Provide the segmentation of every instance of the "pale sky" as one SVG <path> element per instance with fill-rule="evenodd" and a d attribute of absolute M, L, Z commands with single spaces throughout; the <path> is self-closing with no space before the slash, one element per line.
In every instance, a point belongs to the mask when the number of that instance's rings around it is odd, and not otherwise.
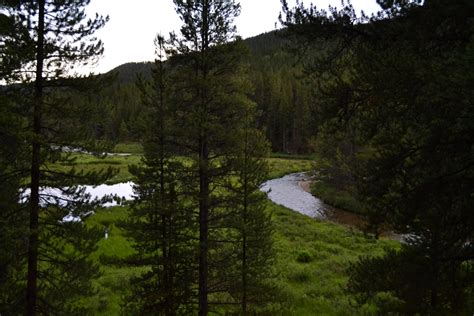
<path fill-rule="evenodd" d="M 95 34 L 104 41 L 105 47 L 104 55 L 96 67 L 89 68 L 93 73 L 100 73 L 108 71 L 124 63 L 131 62 L 152 61 L 154 57 L 154 39 L 159 32 L 166 36 L 171 31 L 178 31 L 181 24 L 179 19 L 174 10 L 173 0 L 92 0 L 87 9 L 88 14 L 96 14 L 109 15 L 110 20 L 105 27 Z M 281 7 L 280 0 L 240 0 L 242 9 L 241 14 L 236 20 L 238 34 L 244 38 L 251 37 L 266 32 L 274 30 Z M 363 10 L 366 14 L 370 14 L 380 9 L 375 0 L 351 0 L 356 12 Z M 333 6 L 340 6 L 341 0 L 313 0 L 312 2 L 320 9 L 327 8 L 329 4 Z M 288 0 L 290 7 L 297 0 Z M 304 3 L 309 3 L 309 0 Z"/>

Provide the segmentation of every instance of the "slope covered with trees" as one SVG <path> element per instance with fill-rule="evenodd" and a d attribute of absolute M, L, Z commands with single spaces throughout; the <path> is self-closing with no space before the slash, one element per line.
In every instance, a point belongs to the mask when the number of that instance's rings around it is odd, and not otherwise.
<path fill-rule="evenodd" d="M 295 153 L 308 153 L 311 145 L 311 96 L 308 89 L 299 78 L 301 67 L 297 66 L 297 61 L 284 49 L 286 41 L 279 32 L 270 32 L 243 41 L 250 51 L 248 56 L 243 52 L 243 56 L 248 63 L 249 77 L 252 83 L 251 100 L 257 103 L 257 122 L 260 130 L 264 131 L 272 146 L 272 150 L 276 152 Z M 136 83 L 138 76 L 146 81 L 150 80 L 152 63 L 129 63 L 120 66 L 109 72 L 117 77 L 117 84 L 104 90 L 93 100 L 93 104 L 98 104 L 95 115 L 96 119 L 90 123 L 90 134 L 97 139 L 113 142 L 139 141 L 144 133 L 145 112 L 139 100 L 139 95 Z M 80 103 L 89 101 L 79 99 Z"/>

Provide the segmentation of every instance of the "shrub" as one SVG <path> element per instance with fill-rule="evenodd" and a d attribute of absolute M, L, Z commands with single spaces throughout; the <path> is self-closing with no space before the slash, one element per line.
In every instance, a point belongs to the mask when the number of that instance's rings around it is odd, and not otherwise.
<path fill-rule="evenodd" d="M 296 261 L 300 263 L 308 263 L 312 261 L 311 255 L 306 251 L 301 251 L 300 253 L 299 251 Z"/>

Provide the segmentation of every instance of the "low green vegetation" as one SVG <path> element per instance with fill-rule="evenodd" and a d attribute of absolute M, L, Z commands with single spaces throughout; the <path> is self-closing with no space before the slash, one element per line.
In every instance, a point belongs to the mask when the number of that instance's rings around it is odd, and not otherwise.
<path fill-rule="evenodd" d="M 115 173 L 113 177 L 107 180 L 106 184 L 112 184 L 130 181 L 132 180 L 132 175 L 130 174 L 128 169 L 130 165 L 136 165 L 141 163 L 141 155 L 115 156 L 110 155 L 103 157 L 86 154 L 74 154 L 70 156 L 75 160 L 72 162 L 54 164 L 52 168 L 57 171 L 66 172 L 73 168 L 74 168 L 78 171 L 88 172 L 106 170 L 104 169 L 110 168 L 114 169 Z"/>
<path fill-rule="evenodd" d="M 297 154 L 279 153 L 273 153 L 269 156 L 272 158 L 278 158 L 294 160 L 314 160 L 315 156 L 314 155 L 304 154 Z"/>
<path fill-rule="evenodd" d="M 347 190 L 339 190 L 333 186 L 322 180 L 316 181 L 311 185 L 311 193 L 319 198 L 327 204 L 340 209 L 359 214 L 366 214 L 366 211 L 363 206 L 361 202 L 357 200 L 355 192 L 351 192 Z"/>
<path fill-rule="evenodd" d="M 128 211 L 128 207 L 114 207 L 101 210 L 87 219 L 86 224 L 104 229 L 104 237 L 98 244 L 97 251 L 92 255 L 95 262 L 100 265 L 101 271 L 101 276 L 94 283 L 98 295 L 86 303 L 95 308 L 96 315 L 120 315 L 120 305 L 122 301 L 122 296 L 128 293 L 131 279 L 143 272 L 143 268 L 134 267 L 129 264 L 125 265 L 124 260 L 134 254 L 134 250 L 131 244 L 123 235 L 122 229 L 118 226 L 119 222 L 127 218 Z M 109 238 L 105 239 L 105 233 L 107 229 Z"/>
<path fill-rule="evenodd" d="M 138 154 L 142 154 L 143 152 L 143 148 L 142 144 L 138 143 L 133 142 L 129 143 L 120 143 L 114 146 L 113 151 L 115 153 L 123 153 Z"/>
<path fill-rule="evenodd" d="M 140 165 L 142 162 L 142 155 L 134 154 L 127 156 L 112 156 L 100 157 L 87 154 L 73 154 L 72 156 L 76 160 L 72 163 L 63 163 L 55 164 L 52 168 L 58 171 L 67 172 L 73 167 L 77 170 L 86 172 L 103 170 L 110 167 L 116 170 L 116 174 L 105 183 L 112 184 L 130 181 L 134 178 L 129 171 L 129 165 Z M 293 159 L 269 158 L 268 161 L 270 170 L 269 175 L 269 179 L 278 178 L 286 174 L 311 170 L 312 166 L 311 160 Z"/>
<path fill-rule="evenodd" d="M 269 172 L 269 178 L 272 179 L 281 177 L 287 174 L 308 171 L 312 169 L 312 161 L 308 160 L 296 159 L 268 158 Z"/>
<path fill-rule="evenodd" d="M 359 256 L 365 255 L 373 256 L 382 254 L 385 248 L 392 248 L 397 247 L 397 241 L 368 239 L 361 232 L 332 223 L 316 220 L 271 203 L 269 203 L 269 209 L 272 213 L 275 230 L 277 257 L 277 282 L 281 288 L 283 296 L 288 299 L 288 310 L 283 315 L 369 315 L 366 310 L 355 309 L 351 298 L 344 289 L 348 279 L 347 272 L 350 262 L 357 260 Z"/>
<path fill-rule="evenodd" d="M 275 246 L 277 258 L 275 268 L 275 282 L 280 290 L 282 303 L 278 308 L 281 315 L 346 315 L 370 315 L 368 305 L 367 310 L 355 309 L 350 296 L 345 289 L 348 278 L 347 271 L 350 262 L 357 260 L 362 255 L 381 255 L 385 248 L 397 248 L 399 243 L 393 241 L 368 239 L 360 232 L 335 224 L 313 219 L 269 202 L 266 210 L 271 213 L 274 226 Z M 129 292 L 129 280 L 143 272 L 143 268 L 134 267 L 133 262 L 130 258 L 134 251 L 129 241 L 123 236 L 123 232 L 117 224 L 128 216 L 128 207 L 115 207 L 101 210 L 87 220 L 87 225 L 93 225 L 108 230 L 109 236 L 99 242 L 97 251 L 93 255 L 95 260 L 101 267 L 102 276 L 94 282 L 98 293 L 88 304 L 95 307 L 97 315 L 119 315 L 122 298 Z"/>

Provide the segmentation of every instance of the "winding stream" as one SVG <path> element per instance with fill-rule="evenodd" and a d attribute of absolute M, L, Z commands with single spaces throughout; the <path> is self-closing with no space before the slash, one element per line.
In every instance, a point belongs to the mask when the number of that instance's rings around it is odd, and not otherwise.
<path fill-rule="evenodd" d="M 335 209 L 327 205 L 319 199 L 315 197 L 304 189 L 302 184 L 307 184 L 312 180 L 309 173 L 294 173 L 279 178 L 266 181 L 260 186 L 260 190 L 266 193 L 269 199 L 273 202 L 310 217 L 330 220 L 351 226 L 362 227 L 362 222 L 359 216 L 350 213 Z M 93 186 L 89 185 L 83 186 L 85 189 L 85 193 L 89 194 L 91 200 L 97 199 L 101 199 L 107 196 L 115 196 L 115 199 L 104 204 L 104 207 L 112 207 L 120 204 L 120 200 L 132 200 L 134 195 L 133 192 L 133 182 L 126 182 L 113 185 L 105 185 Z M 62 197 L 60 189 L 44 188 L 40 191 L 43 195 L 43 199 L 48 196 Z M 80 221 L 81 218 L 70 214 L 63 218 L 63 222 Z M 24 193 L 28 196 L 28 191 Z"/>
<path fill-rule="evenodd" d="M 323 218 L 329 207 L 326 205 L 319 199 L 304 190 L 300 183 L 311 180 L 307 173 L 293 173 L 285 176 L 281 178 L 270 180 L 263 183 L 260 188 L 261 191 L 266 193 L 269 199 L 275 203 L 305 215 L 316 218 Z"/>
<path fill-rule="evenodd" d="M 293 173 L 280 178 L 267 181 L 261 185 L 260 190 L 266 193 L 271 201 L 295 211 L 314 218 L 323 218 L 330 208 L 319 199 L 304 190 L 299 184 L 301 182 L 311 180 L 307 173 Z M 119 199 L 105 203 L 103 207 L 111 207 L 121 204 L 117 200 L 133 200 L 133 182 L 128 182 L 111 185 L 107 185 L 91 186 L 92 185 L 80 186 L 85 188 L 85 193 L 90 195 L 90 200 L 101 199 L 107 196 L 115 196 Z M 44 188 L 40 190 L 44 200 L 48 200 L 48 196 L 62 197 L 61 190 L 52 188 Z M 68 214 L 63 220 L 64 222 L 75 221 L 80 221 L 80 218 Z M 26 191 L 24 195 L 30 195 Z M 51 204 L 54 199 L 50 197 L 51 201 Z"/>
<path fill-rule="evenodd" d="M 314 180 L 307 171 L 302 173 L 296 173 L 287 175 L 281 178 L 270 180 L 262 184 L 260 190 L 266 193 L 269 199 L 273 202 L 310 217 L 315 218 L 322 219 L 338 223 L 346 226 L 353 227 L 363 230 L 367 225 L 366 221 L 362 216 L 336 208 L 326 204 L 321 200 L 311 194 L 309 188 L 312 181 Z"/>

